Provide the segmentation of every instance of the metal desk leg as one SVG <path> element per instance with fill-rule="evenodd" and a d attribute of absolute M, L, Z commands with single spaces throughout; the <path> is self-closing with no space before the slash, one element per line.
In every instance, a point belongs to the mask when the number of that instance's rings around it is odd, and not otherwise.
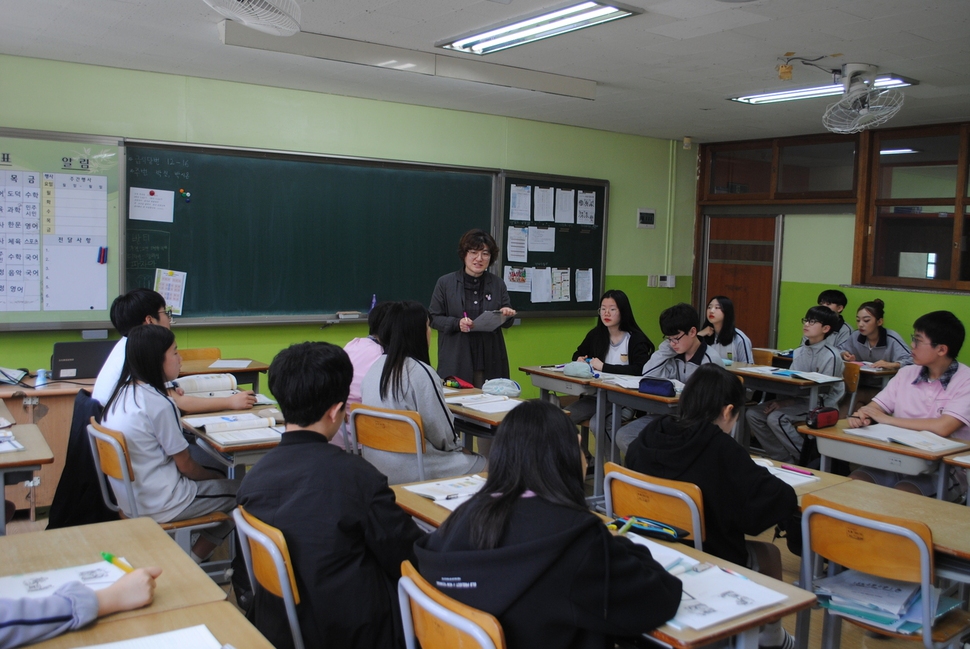
<path fill-rule="evenodd" d="M 594 461 L 594 498 L 602 498 L 604 494 L 603 488 L 606 436 L 606 423 L 605 425 L 607 402 L 606 391 L 598 388 L 596 396 L 597 403 L 596 414 L 596 445 Z"/>
<path fill-rule="evenodd" d="M 616 463 L 617 440 L 617 434 L 622 423 L 621 419 L 622 415 L 622 407 L 617 403 L 612 403 L 612 410 L 611 432 L 610 445 L 610 461 Z"/>

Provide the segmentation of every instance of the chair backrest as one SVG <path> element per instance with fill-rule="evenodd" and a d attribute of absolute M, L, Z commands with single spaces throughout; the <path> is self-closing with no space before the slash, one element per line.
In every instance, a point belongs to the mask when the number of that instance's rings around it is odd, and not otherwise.
<path fill-rule="evenodd" d="M 419 574 L 408 560 L 402 563 L 402 575 L 398 585 L 399 598 L 407 649 L 416 649 L 415 639 L 422 649 L 443 649 L 477 647 L 484 649 L 502 649 L 506 646 L 503 630 L 498 620 L 492 615 L 459 602 L 440 592 Z"/>
<path fill-rule="evenodd" d="M 285 538 L 280 530 L 267 524 L 245 511 L 240 505 L 233 512 L 250 580 L 253 585 L 259 584 L 263 588 L 274 595 L 283 599 L 291 632 L 296 649 L 304 649 L 304 644 L 296 610 L 300 600 L 292 563 Z"/>
<path fill-rule="evenodd" d="M 179 349 L 179 353 L 183 360 L 190 361 L 194 360 L 217 359 L 221 359 L 221 352 L 220 348 L 214 347 L 208 347 L 202 348 Z"/>
<path fill-rule="evenodd" d="M 134 494 L 133 484 L 134 476 L 125 438 L 121 432 L 109 429 L 97 423 L 92 416 L 87 428 L 91 446 L 93 458 L 97 471 L 121 482 L 125 488 L 129 505 L 132 511 L 124 513 L 111 499 L 103 480 L 99 481 L 103 498 L 106 506 L 113 510 L 130 517 L 138 517 L 137 504 Z"/>
<path fill-rule="evenodd" d="M 858 387 L 860 379 L 860 374 L 861 366 L 857 364 L 849 362 L 844 363 L 843 380 L 846 393 L 855 393 Z"/>
<path fill-rule="evenodd" d="M 700 488 L 693 483 L 657 478 L 633 471 L 608 461 L 604 466 L 605 478 L 604 489 L 606 501 L 606 513 L 607 517 L 639 516 L 656 520 L 689 530 L 696 549 L 701 550 L 705 534 L 703 500 Z"/>
<path fill-rule="evenodd" d="M 349 429 L 351 437 L 349 448 L 354 453 L 358 448 L 358 444 L 378 450 L 417 455 L 419 480 L 424 480 L 423 454 L 427 448 L 423 432 L 423 426 L 420 414 L 416 411 L 394 410 L 353 403 L 350 407 L 350 418 Z"/>
<path fill-rule="evenodd" d="M 762 349 L 753 349 L 753 360 L 754 364 L 759 365 L 772 366 L 773 354 L 770 350 Z"/>
<path fill-rule="evenodd" d="M 804 553 L 801 571 L 801 584 L 808 589 L 812 588 L 812 572 L 815 554 L 827 558 L 829 562 L 872 575 L 920 584 L 922 590 L 923 620 L 933 620 L 930 610 L 933 598 L 930 590 L 934 574 L 932 534 L 928 526 L 921 522 L 862 511 L 831 502 L 813 494 L 806 494 L 802 500 L 802 532 Z M 924 646 L 933 647 L 932 624 L 925 624 L 923 628 Z"/>

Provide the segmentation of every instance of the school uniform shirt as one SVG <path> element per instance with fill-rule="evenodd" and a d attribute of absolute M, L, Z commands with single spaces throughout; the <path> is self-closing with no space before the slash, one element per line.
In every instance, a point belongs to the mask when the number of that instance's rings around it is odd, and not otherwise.
<path fill-rule="evenodd" d="M 706 535 L 703 544 L 706 552 L 741 565 L 748 565 L 745 535 L 757 535 L 772 526 L 788 520 L 797 508 L 796 494 L 790 486 L 753 461 L 743 447 L 711 422 L 692 428 L 682 428 L 675 417 L 664 416 L 651 422 L 630 446 L 626 456 L 626 467 L 657 478 L 688 482 L 699 486 L 702 494 Z"/>
<path fill-rule="evenodd" d="M 828 344 L 827 338 L 813 345 L 806 343 L 795 349 L 793 355 L 791 371 L 817 372 L 842 379 L 844 368 L 844 363 L 838 350 Z M 825 384 L 831 386 L 826 393 L 820 390 L 820 397 L 825 407 L 837 407 L 845 391 L 844 382 Z M 809 406 L 809 410 L 814 409 L 819 404 L 807 404 L 808 397 L 800 399 Z"/>
<path fill-rule="evenodd" d="M 114 389 L 120 379 L 126 357 L 126 350 L 127 338 L 122 336 L 113 348 L 101 369 L 97 377 L 92 393 L 92 397 L 103 405 L 109 400 Z"/>
<path fill-rule="evenodd" d="M 727 359 L 729 353 L 732 354 L 732 360 L 738 362 L 753 363 L 753 357 L 752 344 L 749 338 L 740 330 L 736 329 L 733 341 L 727 345 L 722 345 L 716 342 L 715 336 L 705 337 L 704 341 L 709 343 L 709 347 L 716 351 L 721 359 Z"/>
<path fill-rule="evenodd" d="M 855 361 L 872 362 L 881 360 L 889 362 L 900 363 L 902 367 L 913 364 L 910 347 L 897 332 L 879 326 L 879 339 L 875 347 L 870 347 L 867 337 L 856 330 L 852 331 L 848 339 L 839 346 L 840 350 L 848 352 L 855 356 Z"/>
<path fill-rule="evenodd" d="M 472 530 L 463 513 L 468 511 L 467 505 L 458 508 L 444 530 L 440 530 L 416 543 L 417 567 L 422 576 L 448 596 L 498 617 L 510 648 L 547 647 L 579 649 L 613 647 L 612 637 L 632 637 L 650 631 L 674 616 L 681 600 L 681 581 L 665 572 L 646 549 L 622 537 L 612 536 L 601 520 L 591 513 L 553 504 L 537 496 L 520 498 L 513 507 L 507 527 L 496 549 L 474 550 L 470 540 Z"/>
<path fill-rule="evenodd" d="M 402 375 L 401 393 L 396 395 L 389 389 L 386 399 L 381 396 L 380 379 L 387 359 L 387 355 L 382 355 L 374 363 L 365 376 L 362 385 L 362 404 L 392 409 L 417 411 L 421 416 L 424 435 L 427 442 L 423 458 L 425 479 L 444 478 L 484 470 L 485 461 L 480 455 L 463 453 L 459 439 L 454 427 L 453 416 L 446 405 L 440 380 L 432 367 L 412 358 L 405 359 Z M 390 484 L 396 484 L 419 481 L 416 457 L 411 454 L 383 451 L 364 447 L 362 456 L 387 477 Z"/>
<path fill-rule="evenodd" d="M 344 350 L 349 356 L 354 369 L 347 404 L 361 403 L 361 387 L 364 377 L 371 366 L 384 352 L 383 348 L 377 340 L 371 336 L 361 338 L 354 338 L 345 345 Z M 330 443 L 344 449 L 344 434 L 346 433 L 349 440 L 349 431 L 346 431 L 348 425 L 344 423 L 338 433 Z"/>
<path fill-rule="evenodd" d="M 651 344 L 647 336 L 640 331 L 625 332 L 626 349 L 622 349 L 623 342 L 619 347 L 615 348 L 610 343 L 608 333 L 604 335 L 597 326 L 593 328 L 586 336 L 572 356 L 573 361 L 582 356 L 590 358 L 598 358 L 604 362 L 603 372 L 616 374 L 633 375 L 639 375 L 642 367 L 648 362 L 651 356 Z"/>
<path fill-rule="evenodd" d="M 668 341 L 664 340 L 649 362 L 644 365 L 642 375 L 653 377 L 674 379 L 685 383 L 692 373 L 701 365 L 709 363 L 723 364 L 721 358 L 716 351 L 702 342 L 691 358 L 686 358 L 684 354 L 676 354 Z"/>
<path fill-rule="evenodd" d="M 47 597 L 11 599 L 0 598 L 0 649 L 9 649 L 55 637 L 65 632 L 83 627 L 96 619 L 98 612 L 98 599 L 93 590 L 75 581 L 63 585 Z"/>
<path fill-rule="evenodd" d="M 943 414 L 949 415 L 959 420 L 963 425 L 949 437 L 970 443 L 970 368 L 954 360 L 939 380 L 929 381 L 927 368 L 915 365 L 904 366 L 873 399 L 885 412 L 901 418 L 935 418 Z"/>
<path fill-rule="evenodd" d="M 237 493 L 237 502 L 255 517 L 281 531 L 289 549 L 301 602 L 296 608 L 306 647 L 385 649 L 404 646 L 396 588 L 402 560 L 413 559 L 413 543 L 424 534 L 398 505 L 385 477 L 363 459 L 331 445 L 324 436 L 309 430 L 285 431 L 279 444 L 248 471 Z M 282 599 L 256 588 L 255 626 L 279 649 L 294 647 Z"/>
<path fill-rule="evenodd" d="M 127 385 L 101 417 L 105 427 L 122 432 L 127 443 L 132 470 L 134 474 L 133 489 L 139 515 L 149 516 L 158 522 L 171 522 L 194 500 L 197 493 L 197 483 L 179 473 L 173 456 L 189 447 L 182 434 L 178 410 L 173 400 L 149 386 L 140 383 Z M 132 511 L 123 482 L 109 477 L 118 504 L 128 516 Z"/>

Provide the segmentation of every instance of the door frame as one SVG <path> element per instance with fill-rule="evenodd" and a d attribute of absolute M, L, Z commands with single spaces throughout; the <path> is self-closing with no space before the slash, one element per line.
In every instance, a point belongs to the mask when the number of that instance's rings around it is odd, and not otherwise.
<path fill-rule="evenodd" d="M 707 289 L 709 268 L 710 224 L 712 218 L 771 218 L 775 219 L 771 296 L 769 312 L 769 347 L 777 347 L 779 306 L 784 218 L 784 214 L 713 214 L 702 212 L 701 217 L 702 234 L 699 249 L 699 265 L 700 277 L 698 298 L 698 311 L 702 314 L 707 305 L 703 303 L 708 293 Z"/>

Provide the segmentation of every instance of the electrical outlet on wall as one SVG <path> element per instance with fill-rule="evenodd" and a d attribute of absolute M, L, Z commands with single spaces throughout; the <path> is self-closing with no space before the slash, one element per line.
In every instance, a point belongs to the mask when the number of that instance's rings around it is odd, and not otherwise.
<path fill-rule="evenodd" d="M 676 287 L 676 279 L 674 275 L 660 275 L 658 283 L 659 283 L 659 287 L 672 288 Z"/>

